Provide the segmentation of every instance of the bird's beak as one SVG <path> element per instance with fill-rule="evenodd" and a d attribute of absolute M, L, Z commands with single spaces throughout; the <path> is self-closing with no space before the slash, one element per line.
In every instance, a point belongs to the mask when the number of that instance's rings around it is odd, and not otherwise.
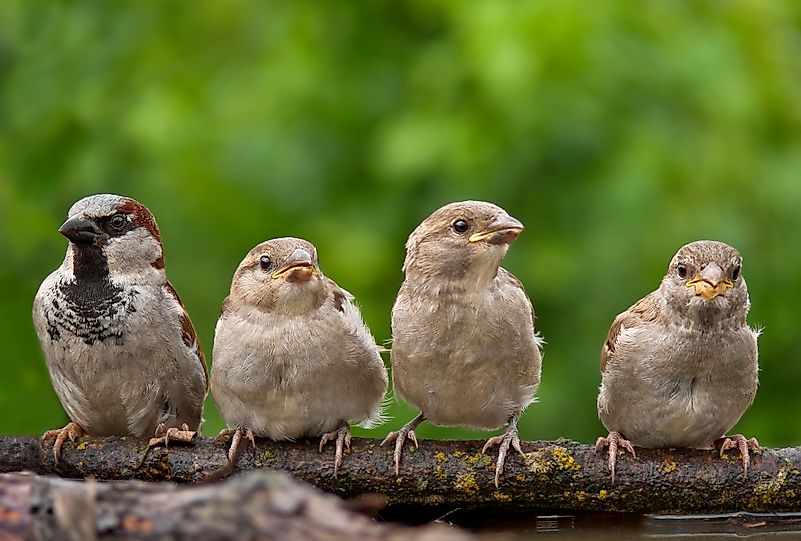
<path fill-rule="evenodd" d="M 92 221 L 79 216 L 70 218 L 59 228 L 59 232 L 75 244 L 92 244 L 100 232 Z"/>
<path fill-rule="evenodd" d="M 518 236 L 524 227 L 521 222 L 505 213 L 501 213 L 483 230 L 473 234 L 468 238 L 469 242 L 473 243 L 481 241 L 485 241 L 491 244 L 511 244 Z"/>
<path fill-rule="evenodd" d="M 317 272 L 313 264 L 312 258 L 310 254 L 304 250 L 300 249 L 295 249 L 286 261 L 284 265 L 275 272 L 272 276 L 273 279 L 284 278 L 290 282 L 305 282 L 310 280 L 313 275 Z"/>
<path fill-rule="evenodd" d="M 694 288 L 696 295 L 700 296 L 707 301 L 725 293 L 733 285 L 731 280 L 725 277 L 724 272 L 718 264 L 713 261 L 706 265 L 696 276 L 686 282 L 687 287 Z"/>

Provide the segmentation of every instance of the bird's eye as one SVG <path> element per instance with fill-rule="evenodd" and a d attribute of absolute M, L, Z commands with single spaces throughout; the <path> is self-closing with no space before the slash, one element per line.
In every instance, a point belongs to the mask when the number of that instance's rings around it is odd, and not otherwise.
<path fill-rule="evenodd" d="M 259 263 L 262 270 L 268 270 L 271 266 L 272 262 L 271 258 L 267 255 L 264 255 L 260 257 Z"/>
<path fill-rule="evenodd" d="M 452 227 L 454 231 L 458 234 L 462 234 L 466 233 L 469 228 L 469 224 L 463 219 L 457 219 L 452 223 Z"/>
<path fill-rule="evenodd" d="M 687 267 L 683 263 L 679 263 L 676 268 L 678 276 L 681 278 L 686 278 L 687 274 Z"/>
<path fill-rule="evenodd" d="M 118 231 L 122 230 L 125 226 L 127 222 L 126 217 L 122 214 L 114 214 L 110 219 L 109 223 L 113 229 Z"/>
<path fill-rule="evenodd" d="M 741 270 L 741 266 L 742 265 L 738 264 L 733 268 L 732 273 L 732 278 L 733 280 L 737 280 L 739 278 Z"/>

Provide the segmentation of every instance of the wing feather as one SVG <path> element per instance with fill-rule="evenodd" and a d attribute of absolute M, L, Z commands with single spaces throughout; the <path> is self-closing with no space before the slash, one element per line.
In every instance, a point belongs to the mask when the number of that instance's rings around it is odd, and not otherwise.
<path fill-rule="evenodd" d="M 614 356 L 618 339 L 623 329 L 654 321 L 658 318 L 659 310 L 658 299 L 655 292 L 641 299 L 627 310 L 616 317 L 609 330 L 605 341 L 601 349 L 600 364 L 600 369 L 603 373 L 606 367 L 609 362 L 614 362 Z"/>

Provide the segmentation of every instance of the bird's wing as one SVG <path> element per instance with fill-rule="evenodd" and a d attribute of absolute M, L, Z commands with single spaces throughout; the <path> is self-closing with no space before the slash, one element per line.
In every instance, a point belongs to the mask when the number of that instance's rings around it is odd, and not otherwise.
<path fill-rule="evenodd" d="M 529 309 L 533 326 L 535 318 L 536 319 L 534 307 L 532 302 L 526 293 L 523 284 L 511 273 L 502 267 L 498 267 L 498 277 L 501 282 L 511 285 L 513 289 L 518 290 L 520 295 L 525 301 Z"/>
<path fill-rule="evenodd" d="M 165 286 L 167 291 L 178 303 L 182 310 L 180 321 L 182 333 L 182 339 L 184 343 L 194 355 L 193 355 L 201 365 L 204 376 L 206 393 L 208 390 L 208 370 L 204 354 L 202 348 L 191 320 L 182 303 L 176 291 L 169 281 Z"/>
<path fill-rule="evenodd" d="M 227 314 L 230 310 L 230 306 L 232 302 L 231 299 L 230 295 L 225 298 L 221 307 L 220 318 L 220 319 L 227 315 Z"/>
<path fill-rule="evenodd" d="M 514 365 L 519 374 L 519 382 L 530 387 L 532 400 L 535 391 L 540 382 L 543 340 L 534 327 L 535 315 L 534 307 L 521 282 L 512 274 L 502 267 L 498 268 L 498 278 L 507 292 L 511 293 L 511 298 L 507 297 L 506 308 L 508 317 L 514 325 L 524 325 L 528 328 L 523 340 L 519 342 L 518 347 L 527 348 L 524 354 L 511 357 L 518 359 Z"/>
<path fill-rule="evenodd" d="M 326 279 L 332 295 L 334 308 L 340 312 L 345 313 L 347 305 L 352 305 L 354 300 L 354 296 L 345 290 L 341 288 L 331 279 Z"/>
<path fill-rule="evenodd" d="M 376 344 L 375 339 L 363 320 L 358 307 L 352 294 L 338 286 L 334 281 L 326 278 L 328 287 L 332 298 L 333 306 L 341 315 L 350 338 L 349 352 L 350 362 L 354 363 L 359 368 L 350 374 L 354 376 L 353 385 L 362 392 L 367 393 L 373 392 L 376 398 L 375 402 L 369 413 L 362 419 L 358 419 L 360 426 L 368 428 L 381 424 L 385 419 L 383 413 L 387 402 L 381 398 L 385 396 L 388 380 L 386 368 L 379 354 L 382 348 Z"/>
<path fill-rule="evenodd" d="M 629 328 L 651 322 L 656 321 L 659 311 L 659 306 L 656 292 L 653 292 L 640 300 L 615 318 L 602 347 L 600 359 L 600 369 L 603 374 L 606 367 L 609 362 L 614 362 L 614 356 L 619 337 L 624 328 Z"/>
<path fill-rule="evenodd" d="M 328 289 L 330 293 L 334 309 L 341 313 L 349 332 L 353 334 L 362 344 L 373 344 L 377 352 L 379 347 L 375 344 L 375 340 L 363 321 L 360 311 L 355 302 L 354 296 L 346 290 L 337 285 L 332 279 L 325 278 Z"/>

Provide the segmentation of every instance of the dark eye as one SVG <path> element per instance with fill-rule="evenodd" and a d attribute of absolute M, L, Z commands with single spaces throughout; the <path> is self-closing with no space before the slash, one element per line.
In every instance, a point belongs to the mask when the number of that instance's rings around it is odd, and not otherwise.
<path fill-rule="evenodd" d="M 452 223 L 452 227 L 454 231 L 458 234 L 462 234 L 466 233 L 469 228 L 469 224 L 463 219 L 457 219 Z"/>
<path fill-rule="evenodd" d="M 741 266 L 742 265 L 738 264 L 733 268 L 732 273 L 732 278 L 733 280 L 737 280 L 739 278 L 741 269 Z"/>
<path fill-rule="evenodd" d="M 678 276 L 681 278 L 686 278 L 687 274 L 687 267 L 683 263 L 679 263 L 676 268 L 677 270 Z"/>
<path fill-rule="evenodd" d="M 125 226 L 127 222 L 126 217 L 122 214 L 115 214 L 110 218 L 109 222 L 112 228 L 118 231 L 122 230 Z"/>
<path fill-rule="evenodd" d="M 263 255 L 262 257 L 261 255 L 259 262 L 261 269 L 265 270 L 269 269 L 272 263 L 272 262 L 271 258 L 267 255 Z"/>

